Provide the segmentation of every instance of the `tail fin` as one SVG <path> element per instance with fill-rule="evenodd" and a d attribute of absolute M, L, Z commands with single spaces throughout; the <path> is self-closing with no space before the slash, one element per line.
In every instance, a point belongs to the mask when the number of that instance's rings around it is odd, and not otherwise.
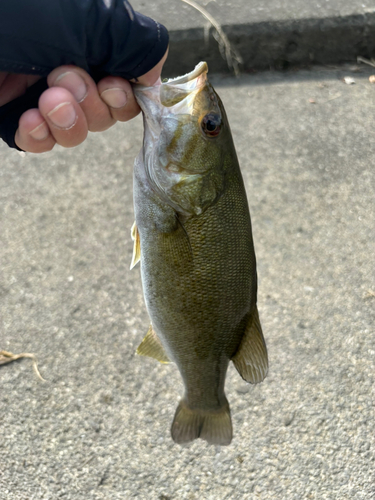
<path fill-rule="evenodd" d="M 189 408 L 184 401 L 181 401 L 177 408 L 171 430 L 172 437 L 175 442 L 179 444 L 186 443 L 198 438 L 205 440 L 210 444 L 221 445 L 229 445 L 232 439 L 232 426 L 229 405 L 227 402 L 218 410 L 194 410 Z"/>

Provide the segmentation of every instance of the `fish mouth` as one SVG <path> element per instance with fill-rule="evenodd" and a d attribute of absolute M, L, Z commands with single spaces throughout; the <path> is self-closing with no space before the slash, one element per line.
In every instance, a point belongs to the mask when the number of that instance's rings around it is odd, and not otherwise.
<path fill-rule="evenodd" d="M 184 107 L 186 110 L 186 103 L 190 107 L 195 96 L 206 83 L 207 79 L 208 67 L 206 62 L 200 62 L 192 71 L 182 76 L 170 79 L 161 84 L 160 93 L 160 100 L 162 105 L 168 108 L 176 105 L 188 98 Z"/>
<path fill-rule="evenodd" d="M 158 103 L 161 107 L 170 108 L 190 97 L 184 104 L 185 110 L 191 106 L 193 99 L 197 92 L 203 88 L 207 81 L 208 66 L 206 62 L 200 62 L 192 71 L 184 75 L 166 80 L 164 83 L 159 81 L 153 86 L 133 85 L 133 89 L 136 99 L 144 112 L 147 105 L 148 100 L 154 101 L 154 104 Z"/>
<path fill-rule="evenodd" d="M 190 82 L 195 79 L 203 75 L 208 73 L 208 66 L 206 62 L 201 62 L 196 65 L 196 67 L 192 71 L 182 76 L 169 79 L 165 82 L 161 84 L 163 85 L 181 85 Z"/>

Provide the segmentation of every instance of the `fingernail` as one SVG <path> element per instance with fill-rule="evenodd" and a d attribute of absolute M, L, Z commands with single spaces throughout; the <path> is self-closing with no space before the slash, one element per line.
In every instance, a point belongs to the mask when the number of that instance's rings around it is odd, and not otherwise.
<path fill-rule="evenodd" d="M 52 111 L 50 111 L 47 115 L 53 124 L 57 127 L 63 129 L 69 129 L 76 123 L 77 117 L 75 110 L 73 106 L 70 102 L 64 102 L 55 107 Z"/>
<path fill-rule="evenodd" d="M 83 101 L 87 95 L 87 87 L 83 79 L 77 74 L 69 71 L 62 74 L 57 78 L 53 84 L 55 86 L 61 86 L 66 89 L 70 91 L 73 95 L 78 103 Z"/>
<path fill-rule="evenodd" d="M 36 140 L 41 141 L 47 138 L 49 134 L 49 128 L 46 122 L 44 122 L 39 125 L 29 132 L 29 134 L 32 138 Z"/>
<path fill-rule="evenodd" d="M 119 108 L 124 107 L 127 102 L 127 96 L 125 92 L 121 89 L 119 88 L 114 88 L 112 89 L 108 89 L 104 91 L 100 94 L 100 96 L 105 103 L 109 106 L 116 109 Z"/>

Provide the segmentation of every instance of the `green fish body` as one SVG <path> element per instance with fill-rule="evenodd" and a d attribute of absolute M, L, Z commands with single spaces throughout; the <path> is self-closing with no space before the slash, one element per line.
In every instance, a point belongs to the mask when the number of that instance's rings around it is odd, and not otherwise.
<path fill-rule="evenodd" d="M 226 115 L 222 103 L 208 80 L 206 63 L 201 63 L 189 74 L 149 88 L 141 87 L 134 91 L 143 112 L 145 131 L 143 148 L 135 163 L 134 186 L 135 224 L 132 231 L 134 242 L 133 266 L 140 259 L 143 290 L 152 325 L 137 352 L 157 359 L 162 362 L 175 362 L 184 381 L 185 393 L 177 409 L 171 431 L 175 442 L 183 444 L 199 437 L 211 444 L 227 445 L 232 441 L 232 427 L 229 406 L 224 391 L 226 372 L 231 359 L 243 378 L 252 383 L 261 382 L 266 375 L 268 367 L 267 352 L 256 307 L 257 285 L 256 262 L 253 244 L 250 215 L 244 186 Z"/>

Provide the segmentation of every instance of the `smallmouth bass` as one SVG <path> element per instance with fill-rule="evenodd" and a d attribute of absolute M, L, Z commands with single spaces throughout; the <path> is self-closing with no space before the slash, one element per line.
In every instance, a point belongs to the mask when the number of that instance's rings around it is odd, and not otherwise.
<path fill-rule="evenodd" d="M 257 384 L 265 378 L 268 368 L 268 357 L 256 306 L 257 290 L 256 262 L 253 244 L 250 215 L 244 186 L 227 118 L 221 101 L 207 78 L 208 66 L 202 61 L 191 73 L 150 87 L 135 86 L 134 93 L 143 113 L 144 123 L 144 145 L 134 164 L 134 196 L 135 222 L 132 229 L 134 244 L 132 267 L 140 260 L 143 291 L 152 326 L 136 352 L 164 362 L 175 362 L 184 381 L 185 393 L 177 408 L 171 430 L 173 441 L 184 444 L 199 437 L 211 444 L 226 445 L 232 441 L 232 426 L 229 405 L 224 392 L 225 376 L 231 359 L 244 380 Z"/>

